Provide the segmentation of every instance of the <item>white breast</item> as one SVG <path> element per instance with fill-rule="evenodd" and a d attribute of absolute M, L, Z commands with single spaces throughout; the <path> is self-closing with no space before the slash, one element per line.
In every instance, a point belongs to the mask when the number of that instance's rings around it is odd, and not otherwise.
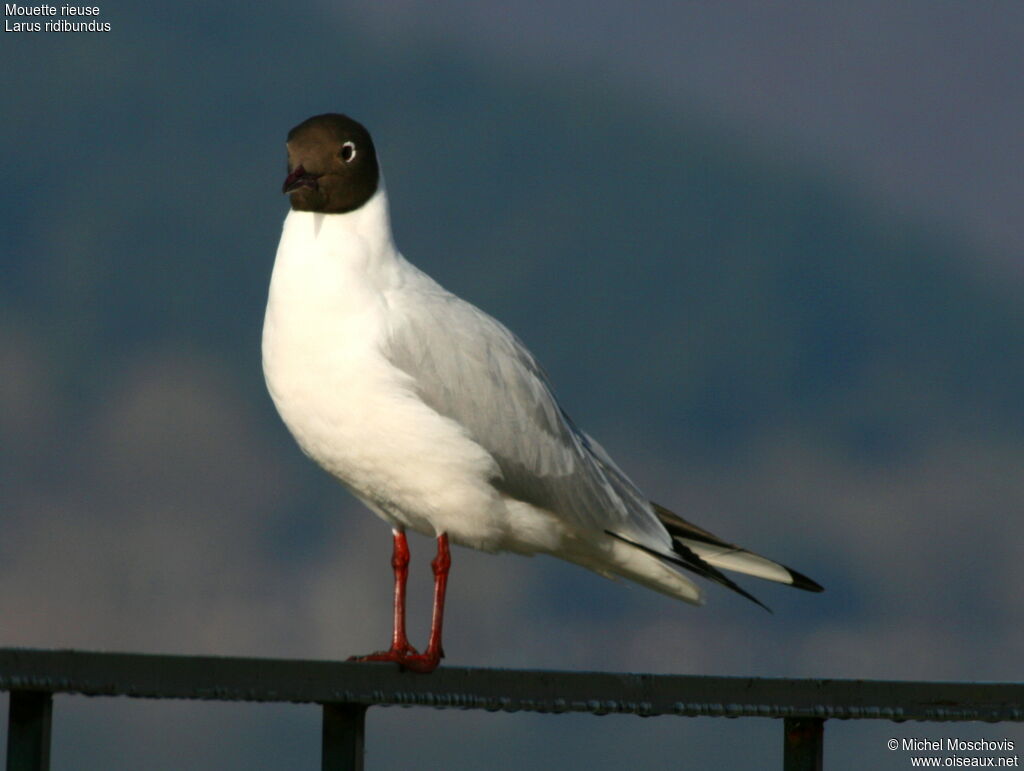
<path fill-rule="evenodd" d="M 382 191 L 359 211 L 343 215 L 291 212 L 286 220 L 274 268 L 263 332 L 263 366 L 268 388 L 280 414 L 302 449 L 388 521 L 428 534 L 447 531 L 457 541 L 480 548 L 499 548 L 506 536 L 502 504 L 488 481 L 495 474 L 494 460 L 456 425 L 424 405 L 408 386 L 408 377 L 389 363 L 381 352 L 390 324 L 405 302 L 414 301 L 415 281 L 408 280 L 415 272 L 396 251 L 387 226 L 386 201 Z"/>

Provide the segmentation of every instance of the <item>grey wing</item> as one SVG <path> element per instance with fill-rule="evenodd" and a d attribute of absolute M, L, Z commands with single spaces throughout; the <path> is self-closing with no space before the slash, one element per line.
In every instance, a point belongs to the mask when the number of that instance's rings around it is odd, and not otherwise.
<path fill-rule="evenodd" d="M 593 442 L 575 427 L 554 397 L 543 371 L 523 344 L 503 325 L 473 306 L 439 288 L 434 292 L 418 295 L 414 303 L 405 304 L 390 332 L 386 354 L 390 362 L 410 376 L 415 392 L 430 408 L 462 425 L 472 439 L 493 455 L 502 475 L 491 483 L 504 494 L 552 512 L 584 530 L 609 531 L 640 540 L 653 548 L 671 553 L 671 540 L 644 497 Z"/>

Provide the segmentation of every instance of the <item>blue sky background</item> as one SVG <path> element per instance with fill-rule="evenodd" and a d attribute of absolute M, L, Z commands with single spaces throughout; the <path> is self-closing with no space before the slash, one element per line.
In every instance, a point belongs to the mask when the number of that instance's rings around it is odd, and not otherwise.
<path fill-rule="evenodd" d="M 258 357 L 263 301 L 286 201 L 279 194 L 287 129 L 315 112 L 347 111 L 374 131 L 388 183 L 398 244 L 412 261 L 513 328 L 539 356 L 572 417 L 597 437 L 651 496 L 716 532 L 796 566 L 828 587 L 817 596 L 746 582 L 776 613 L 711 588 L 702 610 L 547 559 L 455 552 L 446 645 L 450 664 L 737 675 L 1019 680 L 1024 643 L 1020 547 L 1024 496 L 1024 316 L 1020 313 L 1023 89 L 1020 4 L 619 3 L 367 2 L 314 4 L 165 2 L 101 4 L 110 33 L 5 33 L 0 58 L 5 73 L 3 231 L 0 270 L 0 645 L 329 658 L 377 648 L 388 638 L 389 531 L 297 452 L 264 392 Z M 369 768 L 541 767 L 766 768 L 781 762 L 781 725 L 772 721 L 653 720 L 374 710 L 368 722 Z M 315 708 L 144 703 L 67 697 L 56 701 L 54 768 L 317 768 L 319 717 Z M 831 723 L 826 727 L 830 768 L 908 768 L 907 757 L 884 749 L 889 736 L 1024 738 L 1018 727 Z M 413 630 L 426 634 L 430 542 L 413 540 Z"/>

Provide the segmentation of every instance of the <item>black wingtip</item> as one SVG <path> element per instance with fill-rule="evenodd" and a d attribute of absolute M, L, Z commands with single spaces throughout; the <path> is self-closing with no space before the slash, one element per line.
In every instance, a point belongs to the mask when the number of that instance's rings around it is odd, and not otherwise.
<path fill-rule="evenodd" d="M 734 550 L 738 552 L 745 552 L 758 556 L 754 553 L 726 541 L 713 534 L 686 521 L 670 510 L 653 501 L 649 501 L 659 520 L 673 538 L 673 543 L 682 546 L 679 539 L 687 539 Z M 805 575 L 786 566 L 774 563 L 789 573 L 791 580 L 790 586 L 807 591 L 820 592 L 824 590 L 822 586 Z M 738 593 L 745 594 L 742 590 L 737 589 Z"/>
<path fill-rule="evenodd" d="M 774 616 L 774 611 L 755 596 L 730 580 L 728 583 L 724 584 L 728 588 L 749 600 L 770 614 Z"/>
<path fill-rule="evenodd" d="M 609 530 L 605 530 L 606 534 L 635 547 L 658 558 L 669 562 L 719 584 L 735 592 L 772 614 L 772 610 L 755 596 L 737 584 L 716 568 L 705 561 L 681 542 L 673 541 L 674 555 L 663 554 Z"/>
<path fill-rule="evenodd" d="M 719 583 L 723 585 L 754 603 L 766 611 L 770 614 L 774 615 L 772 609 L 752 594 L 721 573 L 716 576 L 709 576 Z"/>
<path fill-rule="evenodd" d="M 793 580 L 791 585 L 796 588 L 812 592 L 820 592 L 824 591 L 824 587 L 819 584 L 805 575 L 787 567 L 787 569 Z"/>

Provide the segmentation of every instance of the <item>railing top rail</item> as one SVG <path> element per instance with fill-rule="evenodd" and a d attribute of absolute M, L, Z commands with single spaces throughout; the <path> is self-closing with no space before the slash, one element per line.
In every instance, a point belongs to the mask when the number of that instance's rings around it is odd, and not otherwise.
<path fill-rule="evenodd" d="M 210 700 L 422 706 L 503 711 L 618 713 L 644 715 L 790 717 L 940 721 L 1024 721 L 1024 683 L 937 682 L 762 678 L 443 667 L 428 676 L 401 671 L 394 665 L 323 661 L 0 648 L 0 690 L 42 691 L 91 695 Z"/>

